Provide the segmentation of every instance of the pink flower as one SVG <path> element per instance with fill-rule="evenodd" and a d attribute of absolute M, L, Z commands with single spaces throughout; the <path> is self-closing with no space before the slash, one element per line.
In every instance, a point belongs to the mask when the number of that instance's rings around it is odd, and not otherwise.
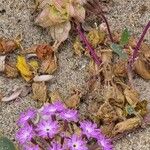
<path fill-rule="evenodd" d="M 20 129 L 19 130 L 16 134 L 16 140 L 21 144 L 23 144 L 30 141 L 34 135 L 33 128 L 27 124 L 22 128 Z"/>
<path fill-rule="evenodd" d="M 52 104 L 46 104 L 43 108 L 41 112 L 42 115 L 49 115 L 47 116 L 52 115 L 53 115 L 62 111 L 65 109 L 63 103 L 59 101 L 56 102 Z"/>
<path fill-rule="evenodd" d="M 103 147 L 103 150 L 113 150 L 113 146 L 111 140 L 106 138 L 105 136 L 100 136 L 98 139 L 98 144 Z"/>
<path fill-rule="evenodd" d="M 19 127 L 20 126 L 25 125 L 27 123 L 28 123 L 29 120 L 34 118 L 36 115 L 36 110 L 32 108 L 27 109 L 25 112 L 23 112 L 21 113 L 17 123 Z"/>
<path fill-rule="evenodd" d="M 46 120 L 42 120 L 37 126 L 36 130 L 38 133 L 38 135 L 44 138 L 51 138 L 57 134 L 58 132 L 59 126 L 57 122 L 56 121 Z"/>
<path fill-rule="evenodd" d="M 84 121 L 80 123 L 80 126 L 83 132 L 83 135 L 84 133 L 87 137 L 88 138 L 93 137 L 91 138 L 95 138 L 100 134 L 100 130 L 97 128 L 97 124 L 93 123 L 89 121 Z"/>
<path fill-rule="evenodd" d="M 25 145 L 23 149 L 24 150 L 40 150 L 39 146 L 37 145 L 33 145 L 29 144 L 31 145 Z"/>
<path fill-rule="evenodd" d="M 76 122 L 78 121 L 78 114 L 76 110 L 66 109 L 64 111 L 60 113 L 60 118 L 69 122 L 73 121 Z"/>
<path fill-rule="evenodd" d="M 71 135 L 73 136 L 68 140 L 67 145 L 69 149 L 70 147 L 70 150 L 88 150 L 87 146 L 86 145 L 85 141 L 83 141 L 81 137 L 78 137 L 78 136 L 74 134 L 75 135 Z"/>

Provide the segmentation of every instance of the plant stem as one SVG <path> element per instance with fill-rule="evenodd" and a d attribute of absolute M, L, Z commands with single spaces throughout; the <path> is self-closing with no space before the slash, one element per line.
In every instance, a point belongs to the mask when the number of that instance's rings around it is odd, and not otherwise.
<path fill-rule="evenodd" d="M 113 43 L 114 40 L 113 39 L 110 28 L 109 24 L 104 14 L 103 13 L 102 11 L 100 14 L 105 23 L 107 27 L 108 32 L 111 42 Z"/>
<path fill-rule="evenodd" d="M 77 24 L 77 31 L 79 35 L 81 40 L 82 40 L 87 47 L 90 52 L 90 54 L 94 60 L 97 65 L 99 65 L 103 62 L 102 61 L 97 55 L 95 52 L 94 48 L 92 46 L 87 39 L 83 32 L 82 33 L 81 29 L 82 31 L 81 26 L 80 24 Z"/>
<path fill-rule="evenodd" d="M 138 55 L 138 52 L 143 41 L 146 34 L 150 27 L 150 20 L 147 25 L 145 27 L 142 34 L 141 35 L 141 36 L 135 48 L 134 49 L 133 54 L 131 60 L 132 58 L 131 62 L 132 60 L 132 64 L 133 64 Z"/>

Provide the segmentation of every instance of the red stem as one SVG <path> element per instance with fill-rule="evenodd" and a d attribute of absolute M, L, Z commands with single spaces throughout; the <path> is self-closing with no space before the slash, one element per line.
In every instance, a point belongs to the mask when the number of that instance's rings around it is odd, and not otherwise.
<path fill-rule="evenodd" d="M 102 18 L 106 24 L 109 36 L 112 43 L 113 43 L 114 40 L 113 39 L 110 28 L 109 24 L 104 14 L 102 13 L 100 13 L 100 14 Z"/>
<path fill-rule="evenodd" d="M 142 34 L 141 35 L 141 36 L 135 48 L 134 49 L 132 57 L 132 61 L 131 59 L 132 63 L 133 64 L 138 55 L 138 52 L 142 43 L 147 32 L 150 27 L 150 20 L 147 25 L 145 27 Z"/>
<path fill-rule="evenodd" d="M 84 34 L 81 30 L 81 26 L 79 23 L 77 26 L 77 31 L 80 37 L 80 38 L 84 43 L 87 47 L 90 52 L 90 54 L 94 60 L 97 65 L 99 65 L 103 62 L 102 61 L 97 55 L 95 52 L 94 48 L 92 46 L 89 42 Z"/>

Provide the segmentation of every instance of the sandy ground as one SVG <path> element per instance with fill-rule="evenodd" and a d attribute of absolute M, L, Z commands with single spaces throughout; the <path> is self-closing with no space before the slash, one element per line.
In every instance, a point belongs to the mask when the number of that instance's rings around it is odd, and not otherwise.
<path fill-rule="evenodd" d="M 0 0 L 0 37 L 3 36 L 9 38 L 21 33 L 23 34 L 23 45 L 26 47 L 30 47 L 32 44 L 49 42 L 52 40 L 48 35 L 47 31 L 39 27 L 35 26 L 33 22 L 34 18 L 32 14 L 33 8 L 33 0 Z M 67 39 L 65 46 L 60 47 L 60 53 L 58 54 L 59 62 L 59 67 L 58 71 L 54 74 L 56 79 L 53 83 L 49 83 L 49 87 L 51 90 L 55 89 L 59 89 L 59 90 L 65 98 L 69 94 L 71 87 L 75 86 L 76 87 L 82 89 L 86 79 L 86 68 L 87 60 L 84 58 L 78 58 L 73 55 L 71 42 Z M 150 0 L 114 0 L 110 5 L 111 7 L 108 16 L 111 25 L 113 29 L 121 29 L 127 26 L 134 33 L 139 36 L 142 30 L 143 26 L 147 23 L 150 18 Z M 36 107 L 37 103 L 30 98 L 28 95 L 25 99 L 18 99 L 12 102 L 8 103 L 4 103 L 0 104 L 0 129 L 5 135 L 14 140 L 14 134 L 17 129 L 16 125 L 16 121 L 18 116 L 20 112 L 24 110 L 28 107 Z M 146 129 L 139 130 L 134 133 L 131 133 L 125 137 L 121 139 L 115 143 L 115 150 L 150 150 L 150 128 Z M 7 93 L 16 85 L 19 86 L 25 84 L 25 83 L 21 78 L 12 80 L 13 79 L 7 79 L 0 75 L 0 92 Z M 134 83 L 138 91 L 140 92 L 143 99 L 150 99 L 150 81 L 145 81 L 140 78 L 136 77 Z M 150 43 L 150 33 L 147 38 Z"/>

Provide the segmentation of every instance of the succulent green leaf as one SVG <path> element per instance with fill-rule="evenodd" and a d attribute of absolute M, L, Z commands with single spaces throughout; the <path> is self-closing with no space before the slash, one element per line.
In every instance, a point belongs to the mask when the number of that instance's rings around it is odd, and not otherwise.
<path fill-rule="evenodd" d="M 11 142 L 8 138 L 4 137 L 0 137 L 0 150 L 16 150 L 15 146 L 14 146 L 13 142 Z"/>
<path fill-rule="evenodd" d="M 111 49 L 112 49 L 114 53 L 118 54 L 120 58 L 125 59 L 129 58 L 128 57 L 128 56 L 123 50 L 122 46 L 121 46 L 117 44 L 111 44 Z"/>
<path fill-rule="evenodd" d="M 124 45 L 128 44 L 130 37 L 130 33 L 128 29 L 126 27 L 121 36 L 120 45 L 124 46 Z"/>

